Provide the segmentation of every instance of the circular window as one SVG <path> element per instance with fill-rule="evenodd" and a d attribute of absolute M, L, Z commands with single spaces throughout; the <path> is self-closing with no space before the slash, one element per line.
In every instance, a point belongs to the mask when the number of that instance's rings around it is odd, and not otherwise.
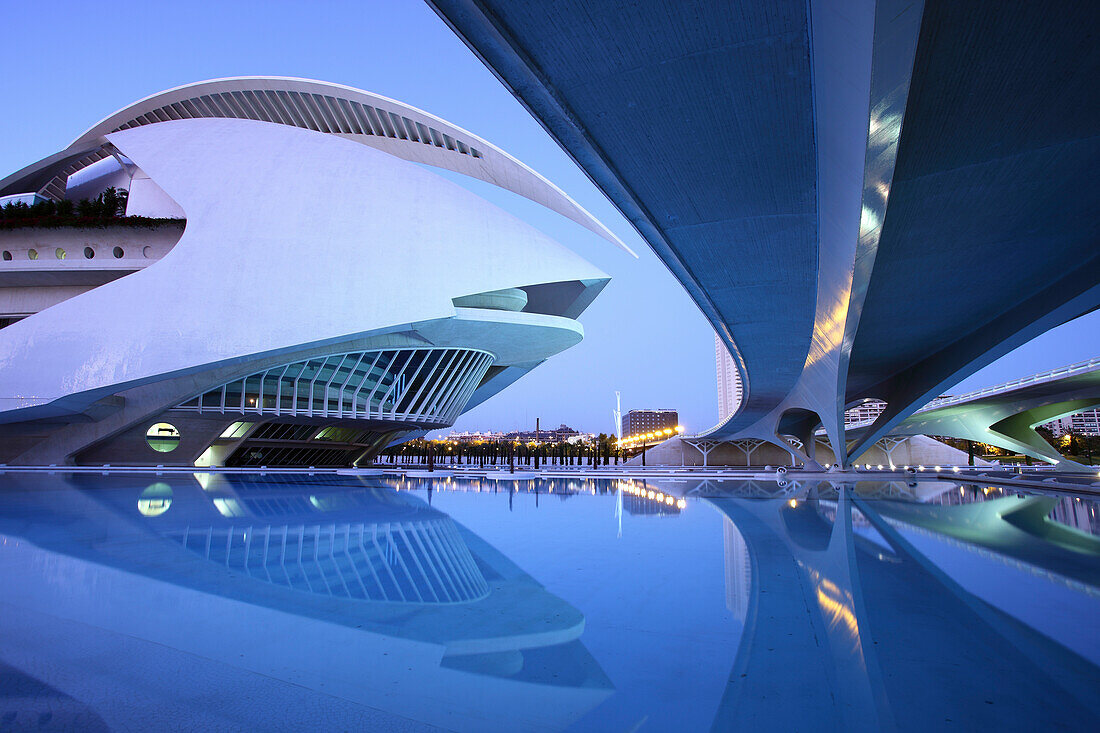
<path fill-rule="evenodd" d="M 93 248 L 87 245 L 84 249 L 84 256 L 88 259 L 93 259 L 95 256 L 95 252 Z"/>
<path fill-rule="evenodd" d="M 28 249 L 28 258 L 31 260 L 38 260 L 38 253 L 36 249 Z"/>
<path fill-rule="evenodd" d="M 5 250 L 4 252 L 3 250 L 3 260 L 7 261 L 11 261 L 13 259 L 12 255 L 10 251 Z"/>
<path fill-rule="evenodd" d="M 124 255 L 124 250 L 120 247 L 116 246 L 113 250 L 113 256 L 117 259 L 121 259 Z"/>
<path fill-rule="evenodd" d="M 59 260 L 64 260 L 66 257 L 66 251 L 62 248 L 57 248 L 55 251 L 56 258 Z"/>
<path fill-rule="evenodd" d="M 179 444 L 181 438 L 180 433 L 173 425 L 164 422 L 152 425 L 147 431 L 146 436 L 146 440 L 148 444 L 153 450 L 166 453 L 174 450 Z"/>
<path fill-rule="evenodd" d="M 172 502 L 173 492 L 170 486 L 164 482 L 157 482 L 152 484 L 143 491 L 137 503 L 138 509 L 141 514 L 148 517 L 158 516 L 165 513 L 169 509 Z"/>
<path fill-rule="evenodd" d="M 143 256 L 146 258 L 153 258 L 153 250 L 151 246 L 145 246 L 143 249 Z"/>

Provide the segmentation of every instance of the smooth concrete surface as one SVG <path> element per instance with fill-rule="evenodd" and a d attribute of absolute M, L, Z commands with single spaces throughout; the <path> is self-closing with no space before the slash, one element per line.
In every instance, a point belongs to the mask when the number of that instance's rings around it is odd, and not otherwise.
<path fill-rule="evenodd" d="M 507 189 L 559 213 L 630 252 L 614 234 L 551 182 L 487 141 L 440 118 L 395 100 L 338 84 L 291 77 L 233 77 L 188 84 L 149 96 L 104 118 L 73 141 L 66 150 L 35 163 L 0 180 L 0 195 L 40 190 L 47 195 L 66 187 L 60 177 L 68 165 L 80 170 L 100 157 L 109 133 L 170 120 L 205 118 L 248 119 L 315 130 L 379 149 L 399 158 L 463 173 Z M 147 176 L 136 175 L 138 194 L 160 211 L 173 202 L 153 194 Z"/>
<path fill-rule="evenodd" d="M 1034 430 L 1038 426 L 1058 418 L 1100 405 L 1100 360 L 1095 359 L 1019 380 L 1014 386 L 993 387 L 981 391 L 968 400 L 965 395 L 921 410 L 900 423 L 892 430 L 891 435 L 935 434 L 986 443 L 1017 452 L 1052 464 L 1064 470 L 1086 470 L 1084 466 L 1064 457 Z M 852 431 L 856 437 L 863 431 Z"/>
<path fill-rule="evenodd" d="M 171 254 L 150 267 L 66 302 L 0 331 L 1 406 L 9 410 L 43 404 L 72 394 L 121 385 L 218 362 L 454 314 L 453 296 L 536 283 L 607 277 L 565 248 L 462 188 L 415 165 L 329 135 L 261 122 L 205 119 L 166 122 L 112 134 L 112 141 L 189 211 L 187 229 Z M 400 285 L 417 272 L 413 297 L 347 298 L 364 284 L 359 270 L 338 265 L 367 257 L 373 282 Z M 270 287 L 290 284 L 304 296 L 293 299 L 271 320 Z M 216 180 L 235 180 L 239 186 L 259 187 L 247 196 L 242 187 L 230 198 L 209 183 Z M 164 332 L 176 335 L 151 350 L 149 341 Z M 203 289 L 179 289 L 181 279 L 203 283 Z M 156 303 L 156 308 L 127 308 L 125 304 Z M 52 365 L 48 370 L 27 369 L 29 363 Z M 127 312 L 126 319 L 103 317 L 107 313 Z M 248 278 L 240 277 L 240 263 L 248 263 Z M 348 215 L 327 216 L 335 205 Z"/>
<path fill-rule="evenodd" d="M 872 0 L 855 2 L 635 2 L 628 11 L 591 0 L 544 3 L 525 0 L 428 0 L 435 10 L 534 115 L 625 215 L 688 291 L 725 343 L 742 373 L 745 392 L 740 410 L 707 437 L 765 439 L 805 462 L 814 458 L 784 439 L 791 434 L 805 445 L 820 426 L 843 463 L 851 463 L 913 412 L 979 369 L 1036 336 L 1100 306 L 1098 233 L 1100 192 L 1092 183 L 1100 142 L 1098 67 L 1089 49 L 1100 12 L 1096 3 L 977 2 Z M 883 399 L 889 406 L 871 429 L 850 443 L 844 436 L 843 410 L 865 399 Z"/>
<path fill-rule="evenodd" d="M 0 462 L 71 464 L 82 451 L 116 460 L 120 445 L 134 443 L 157 415 L 222 384 L 299 360 L 395 346 L 477 349 L 492 356 L 494 369 L 466 400 L 476 405 L 584 336 L 577 318 L 609 281 L 607 276 L 565 247 L 465 189 L 419 165 L 424 155 L 443 155 L 442 167 L 461 168 L 460 159 L 482 160 L 499 185 L 539 201 L 599 233 L 607 230 L 542 178 L 495 148 L 471 147 L 409 118 L 390 115 L 383 127 L 349 136 L 349 118 L 365 93 L 312 81 L 240 79 L 196 84 L 132 105 L 80 138 L 99 151 L 78 160 L 68 153 L 53 156 L 6 180 L 12 186 L 40 184 L 57 194 L 54 176 L 98 158 L 79 178 L 80 190 L 113 180 L 107 155 L 121 154 L 131 180 L 149 180 L 149 191 L 138 197 L 154 208 L 160 194 L 186 217 L 186 228 L 152 229 L 149 243 L 137 248 L 144 229 L 128 229 L 121 265 L 132 271 L 108 283 L 100 251 L 84 262 L 72 251 L 63 261 L 25 264 L 15 259 L 0 264 L 0 276 L 42 278 L 41 285 L 67 285 L 78 275 L 99 278 L 86 292 L 39 292 L 11 306 L 27 317 L 0 331 Z M 275 98 L 280 105 L 324 105 L 308 125 L 296 112 L 284 118 L 258 101 L 251 119 L 236 119 L 216 100 L 237 99 L 251 87 L 256 100 Z M 208 114 L 158 114 L 150 105 L 182 105 Z M 24 232 L 16 236 L 28 248 L 42 232 Z M 392 151 L 373 144 L 391 135 L 398 141 Z M 339 103 L 317 95 L 320 90 L 349 97 Z M 187 462 L 183 452 L 162 462 Z M 345 110 L 334 123 L 332 103 Z M 126 261 L 141 252 L 141 267 Z M 208 102 L 190 106 L 188 94 Z M 117 236 L 109 227 L 99 238 Z M 179 239 L 161 247 L 171 233 Z"/>
<path fill-rule="evenodd" d="M 77 295 L 146 267 L 165 256 L 179 241 L 185 225 L 183 221 L 159 223 L 150 227 L 115 226 L 99 228 L 25 228 L 0 231 L 0 250 L 11 255 L 11 259 L 0 259 L 0 317 L 31 315 Z M 29 252 L 37 252 L 37 259 L 30 259 Z M 64 258 L 57 257 L 60 250 Z"/>

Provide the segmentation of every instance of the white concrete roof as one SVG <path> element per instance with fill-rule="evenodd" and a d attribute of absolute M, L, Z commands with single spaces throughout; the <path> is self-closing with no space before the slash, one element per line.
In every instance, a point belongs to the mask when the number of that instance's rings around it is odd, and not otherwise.
<path fill-rule="evenodd" d="M 426 112 L 386 97 L 343 85 L 290 77 L 233 77 L 193 83 L 151 95 L 104 118 L 73 141 L 65 151 L 26 168 L 0 182 L 0 189 L 51 166 L 58 168 L 50 180 L 38 188 L 55 198 L 63 195 L 66 177 L 110 155 L 105 135 L 124 130 L 180 119 L 213 118 L 247 119 L 296 127 L 337 135 L 384 151 L 400 158 L 465 174 L 521 195 L 560 214 L 636 256 L 614 233 L 555 185 L 512 156 L 478 136 Z"/>

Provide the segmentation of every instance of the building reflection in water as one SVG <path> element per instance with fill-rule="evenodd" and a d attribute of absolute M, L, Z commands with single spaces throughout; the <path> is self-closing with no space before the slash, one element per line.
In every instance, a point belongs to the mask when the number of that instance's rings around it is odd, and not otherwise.
<path fill-rule="evenodd" d="M 751 560 L 745 540 L 732 520 L 727 515 L 723 521 L 723 541 L 725 564 L 725 582 L 726 606 L 736 619 L 743 623 L 746 618 L 751 588 L 752 574 Z"/>
<path fill-rule="evenodd" d="M 714 730 L 745 729 L 928 730 L 952 725 L 988 729 L 1100 729 L 1100 640 L 1095 620 L 1100 604 L 1100 538 L 1092 535 L 1094 507 L 1074 498 L 1014 495 L 992 487 L 926 483 L 799 484 L 794 482 L 700 482 L 681 493 L 704 497 L 724 515 L 726 605 L 746 628 L 714 721 Z"/>
<path fill-rule="evenodd" d="M 106 489 L 100 477 L 29 477 L 0 504 L 0 573 L 4 587 L 21 589 L 6 600 L 24 613 L 66 618 L 102 633 L 126 635 L 333 695 L 397 715 L 454 729 L 529 727 L 564 728 L 612 694 L 612 684 L 580 641 L 585 616 L 546 590 L 501 553 L 421 499 L 371 480 L 316 477 L 256 477 L 201 474 L 184 478 L 112 477 Z M 73 671 L 45 665 L 23 672 L 49 686 Z"/>
<path fill-rule="evenodd" d="M 395 722 L 338 717 L 342 702 L 452 729 L 602 729 L 600 723 L 674 719 L 649 687 L 667 669 L 651 661 L 668 655 L 670 668 L 689 669 L 716 634 L 665 617 L 650 635 L 617 626 L 625 604 L 638 611 L 646 593 L 681 593 L 694 583 L 678 527 L 720 526 L 724 568 L 708 553 L 714 613 L 706 618 L 721 625 L 720 572 L 724 572 L 724 602 L 741 640 L 712 654 L 709 678 L 687 681 L 707 693 L 690 702 L 716 730 L 1100 729 L 1100 625 L 1100 547 L 1093 503 L 1058 496 L 1018 495 L 995 487 L 934 481 L 865 483 L 585 479 L 381 478 L 197 475 L 190 477 L 24 476 L 0 495 L 0 581 L 4 588 L 0 673 L 88 728 L 135 727 L 132 700 L 213 700 L 223 709 L 260 679 L 286 683 L 267 705 L 323 709 L 331 727 L 374 728 Z M 564 561 L 552 552 L 528 552 L 526 561 L 562 578 L 592 545 L 576 526 L 615 528 L 613 515 L 633 515 L 637 531 L 602 547 L 602 575 L 570 577 L 559 592 L 586 600 L 582 610 L 551 593 L 485 540 L 439 509 L 441 492 L 534 495 L 525 503 L 568 501 L 569 512 L 506 512 L 502 502 L 454 501 L 455 515 L 510 523 L 494 536 L 500 546 L 534 528 L 574 545 Z M 676 567 L 653 584 L 652 563 L 638 562 L 640 549 L 672 555 Z M 587 614 L 592 623 L 587 643 L 619 677 L 620 695 L 581 640 Z M 708 505 L 721 514 L 721 524 L 691 524 Z M 21 702 L 20 725 L 34 723 L 38 706 Z M 256 727 L 256 714 L 241 703 L 238 718 Z M 718 553 L 716 532 L 711 543 L 691 546 Z M 629 664 L 644 657 L 651 668 L 632 670 Z M 583 503 L 582 496 L 604 495 L 608 501 Z M 252 674 L 246 682 L 224 670 Z M 476 525 L 488 538 L 494 526 Z"/>

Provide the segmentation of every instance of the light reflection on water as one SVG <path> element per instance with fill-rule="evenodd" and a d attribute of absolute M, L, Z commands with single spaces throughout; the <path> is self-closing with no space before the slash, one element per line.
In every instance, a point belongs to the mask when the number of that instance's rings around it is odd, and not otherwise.
<path fill-rule="evenodd" d="M 991 487 L 936 482 L 855 484 L 687 480 L 402 478 L 398 477 L 212 475 L 176 476 L 0 475 L 0 716 L 6 725 L 59 727 L 352 728 L 535 730 L 877 729 L 1099 727 L 1100 549 L 1096 503 L 1070 497 L 1024 496 Z"/>

